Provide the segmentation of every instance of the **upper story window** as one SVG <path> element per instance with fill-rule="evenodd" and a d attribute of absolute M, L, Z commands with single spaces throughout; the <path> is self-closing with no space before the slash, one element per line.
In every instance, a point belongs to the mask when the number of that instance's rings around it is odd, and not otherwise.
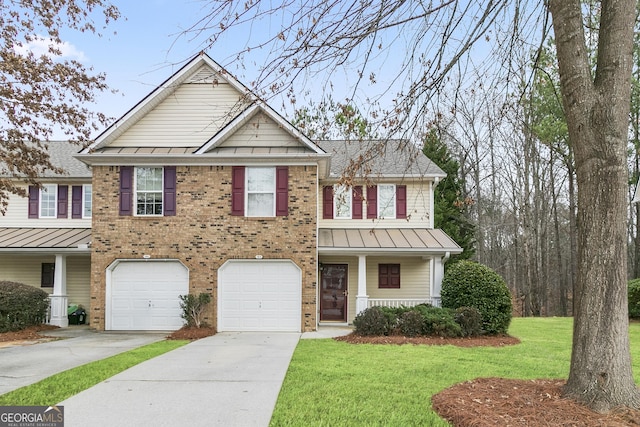
<path fill-rule="evenodd" d="M 92 214 L 92 184 L 85 184 L 82 188 L 82 218 L 91 218 Z"/>
<path fill-rule="evenodd" d="M 54 184 L 43 184 L 40 190 L 39 211 L 39 218 L 57 218 L 57 212 L 56 208 L 57 204 L 57 190 L 58 186 Z"/>
<path fill-rule="evenodd" d="M 396 217 L 396 186 L 392 184 L 382 184 L 378 186 L 378 218 L 395 219 Z"/>
<path fill-rule="evenodd" d="M 276 177 L 275 168 L 271 167 L 246 167 L 246 216 L 251 217 L 270 217 L 275 216 L 275 211 Z"/>
<path fill-rule="evenodd" d="M 232 166 L 231 182 L 231 214 L 235 216 L 260 217 L 288 216 L 288 166 L 264 167 Z"/>
<path fill-rule="evenodd" d="M 341 185 L 336 185 L 333 187 L 334 201 L 333 199 L 334 209 L 334 219 L 351 219 L 352 215 L 352 188 Z"/>
<path fill-rule="evenodd" d="M 125 216 L 131 215 L 142 216 L 176 216 L 177 178 L 176 166 L 154 167 L 144 167 L 120 166 L 120 175 L 119 214 Z"/>
<path fill-rule="evenodd" d="M 154 167 L 137 167 L 135 170 L 135 185 L 136 215 L 145 216 L 158 216 L 163 214 L 163 169 Z"/>

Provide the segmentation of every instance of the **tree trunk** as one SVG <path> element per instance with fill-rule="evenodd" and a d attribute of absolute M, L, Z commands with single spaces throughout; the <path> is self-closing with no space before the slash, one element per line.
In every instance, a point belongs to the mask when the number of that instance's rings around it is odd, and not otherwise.
<path fill-rule="evenodd" d="M 549 6 L 551 11 L 558 55 L 561 88 L 571 144 L 574 150 L 578 191 L 578 266 L 575 293 L 574 332 L 570 373 L 564 394 L 586 404 L 596 411 L 605 412 L 619 405 L 640 408 L 640 391 L 635 384 L 632 374 L 628 333 L 626 212 L 627 196 L 626 140 L 628 123 L 632 58 L 632 41 L 636 2 L 632 0 L 603 0 L 602 4 L 595 79 L 591 77 L 591 70 L 586 50 L 582 21 L 581 0 L 549 0 Z"/>

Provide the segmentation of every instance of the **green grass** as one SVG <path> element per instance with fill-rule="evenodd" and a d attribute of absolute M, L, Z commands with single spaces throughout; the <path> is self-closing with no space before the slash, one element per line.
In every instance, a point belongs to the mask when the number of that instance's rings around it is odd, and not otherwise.
<path fill-rule="evenodd" d="M 0 405 L 40 406 L 56 404 L 135 365 L 187 344 L 188 340 L 164 340 L 144 346 L 104 359 L 86 364 L 57 374 L 31 385 L 20 388 L 0 396 Z"/>
<path fill-rule="evenodd" d="M 444 426 L 449 425 L 431 410 L 431 396 L 454 384 L 479 377 L 498 377 L 520 379 L 549 378 L 564 378 L 568 376 L 571 352 L 572 320 L 567 318 L 515 318 L 508 333 L 521 339 L 522 344 L 498 348 L 460 348 L 451 346 L 373 345 L 355 345 L 329 340 L 301 340 L 297 347 L 280 393 L 271 422 L 271 426 L 325 426 L 348 425 L 371 426 Z M 636 381 L 640 383 L 640 323 L 632 323 L 630 329 L 633 365 Z"/>

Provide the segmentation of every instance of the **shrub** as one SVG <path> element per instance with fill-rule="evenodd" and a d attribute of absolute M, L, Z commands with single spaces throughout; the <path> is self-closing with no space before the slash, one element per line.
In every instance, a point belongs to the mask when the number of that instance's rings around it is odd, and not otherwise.
<path fill-rule="evenodd" d="M 410 310 L 404 312 L 398 319 L 398 324 L 399 330 L 402 335 L 409 337 L 413 337 L 424 334 L 425 326 L 425 320 L 423 316 L 419 311 L 415 310 Z"/>
<path fill-rule="evenodd" d="M 421 307 L 417 308 L 422 314 L 425 321 L 425 335 L 433 335 L 443 337 L 458 337 L 462 335 L 462 328 L 454 321 L 454 310 L 436 307 Z"/>
<path fill-rule="evenodd" d="M 370 307 L 359 313 L 355 318 L 353 322 L 354 328 L 354 332 L 359 335 L 368 336 L 375 336 L 388 335 L 391 330 L 395 326 L 395 322 L 392 318 L 392 312 L 389 311 L 385 312 L 381 307 Z"/>
<path fill-rule="evenodd" d="M 512 314 L 511 296 L 504 279 L 491 269 L 478 263 L 464 260 L 451 265 L 448 269 L 443 280 L 441 295 L 442 306 L 447 308 L 456 309 L 460 307 L 474 307 L 482 314 L 483 330 L 489 334 L 502 334 L 507 332 Z"/>
<path fill-rule="evenodd" d="M 629 318 L 640 318 L 640 279 L 633 279 L 628 284 L 628 302 Z"/>
<path fill-rule="evenodd" d="M 181 295 L 179 297 L 181 301 L 180 304 L 182 311 L 181 317 L 187 322 L 187 326 L 199 328 L 205 325 L 203 321 L 203 313 L 206 306 L 211 300 L 211 295 L 207 293 L 200 293 L 197 297 L 193 294 Z"/>
<path fill-rule="evenodd" d="M 482 334 L 482 316 L 478 309 L 474 307 L 460 307 L 455 310 L 454 318 L 455 322 L 461 326 L 462 336 L 477 336 Z"/>
<path fill-rule="evenodd" d="M 38 288 L 24 284 L 7 281 L 0 281 L 0 332 L 20 330 L 32 325 L 38 325 L 44 322 L 49 307 L 48 294 L 44 291 Z"/>

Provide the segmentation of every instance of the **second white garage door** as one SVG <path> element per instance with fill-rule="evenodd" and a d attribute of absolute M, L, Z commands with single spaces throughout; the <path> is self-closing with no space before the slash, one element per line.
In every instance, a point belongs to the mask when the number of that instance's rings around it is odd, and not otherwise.
<path fill-rule="evenodd" d="M 218 331 L 286 331 L 299 332 L 301 327 L 301 271 L 292 261 L 250 260 L 229 260 L 218 271 Z"/>
<path fill-rule="evenodd" d="M 189 290 L 188 270 L 181 262 L 172 260 L 162 261 L 134 261 L 122 260 L 110 267 L 110 277 L 107 281 L 106 320 L 106 330 L 177 330 L 184 324 L 181 313 L 179 296 L 187 294 Z"/>

